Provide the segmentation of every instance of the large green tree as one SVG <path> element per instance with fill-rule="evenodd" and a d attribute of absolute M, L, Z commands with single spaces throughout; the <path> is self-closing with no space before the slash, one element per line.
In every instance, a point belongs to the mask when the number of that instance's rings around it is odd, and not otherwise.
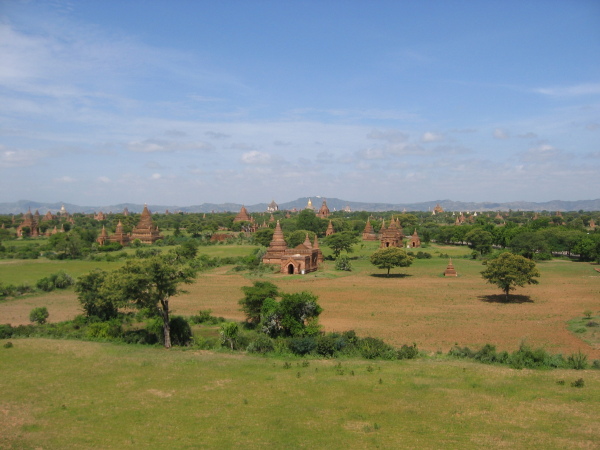
<path fill-rule="evenodd" d="M 346 251 L 348 253 L 353 253 L 353 245 L 359 243 L 359 238 L 353 232 L 347 231 L 345 232 L 335 233 L 331 235 L 326 237 L 324 240 L 325 245 L 329 247 L 333 251 L 335 259 L 337 259 L 342 251 Z"/>
<path fill-rule="evenodd" d="M 407 254 L 407 252 L 403 249 L 395 247 L 388 247 L 386 248 L 380 249 L 373 253 L 370 259 L 371 263 L 380 269 L 387 269 L 387 275 L 389 278 L 390 269 L 397 267 L 407 267 L 411 265 L 413 261 L 413 257 Z"/>
<path fill-rule="evenodd" d="M 264 281 L 255 281 L 252 286 L 243 286 L 244 298 L 238 301 L 242 310 L 246 315 L 246 320 L 255 325 L 260 322 L 262 306 L 266 299 L 274 299 L 279 296 L 278 288 L 272 283 Z"/>
<path fill-rule="evenodd" d="M 503 290 L 506 296 L 508 302 L 510 290 L 515 290 L 517 286 L 523 287 L 527 284 L 538 284 L 538 278 L 540 274 L 534 262 L 520 255 L 516 255 L 509 252 L 501 254 L 497 257 L 484 262 L 487 267 L 481 274 L 484 279 L 490 284 L 494 284 Z"/>
<path fill-rule="evenodd" d="M 122 268 L 109 273 L 99 271 L 80 278 L 77 287 L 80 301 L 88 315 L 96 315 L 106 319 L 116 314 L 116 310 L 120 307 L 133 307 L 146 310 L 162 319 L 163 324 L 164 344 L 166 348 L 171 348 L 170 319 L 170 298 L 182 292 L 179 284 L 193 282 L 196 274 L 196 270 L 184 263 L 177 254 L 171 252 L 144 259 L 128 260 Z"/>
<path fill-rule="evenodd" d="M 475 228 L 469 232 L 465 236 L 465 240 L 469 243 L 469 247 L 474 250 L 478 252 L 482 255 L 487 254 L 491 252 L 492 248 L 493 235 L 491 233 L 480 228 Z"/>

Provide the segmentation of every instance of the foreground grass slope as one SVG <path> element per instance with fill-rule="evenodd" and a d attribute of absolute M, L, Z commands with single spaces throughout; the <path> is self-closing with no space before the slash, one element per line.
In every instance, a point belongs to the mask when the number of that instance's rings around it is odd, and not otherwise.
<path fill-rule="evenodd" d="M 600 371 L 522 371 L 458 361 L 365 362 L 321 360 L 290 360 L 287 370 L 283 360 L 205 352 L 181 351 L 85 342 L 27 339 L 13 341 L 13 348 L 0 347 L 0 448 L 227 448 L 231 447 L 382 448 L 499 447 L 522 448 L 595 448 L 600 439 Z M 579 377 L 585 380 L 582 389 L 570 385 Z"/>

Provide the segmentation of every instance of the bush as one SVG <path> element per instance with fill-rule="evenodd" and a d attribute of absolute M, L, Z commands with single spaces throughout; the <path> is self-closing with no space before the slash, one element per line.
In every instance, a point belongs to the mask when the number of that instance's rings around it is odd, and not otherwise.
<path fill-rule="evenodd" d="M 384 359 L 395 359 L 397 355 L 394 349 L 390 345 L 386 344 L 383 340 L 371 337 L 367 337 L 360 340 L 358 344 L 359 351 L 362 357 L 369 359 L 375 359 L 379 358 Z"/>
<path fill-rule="evenodd" d="M 352 266 L 350 262 L 350 260 L 348 256 L 344 255 L 345 256 L 339 256 L 335 261 L 335 269 L 341 271 L 352 271 Z"/>
<path fill-rule="evenodd" d="M 330 335 L 325 335 L 323 336 L 319 336 L 316 341 L 316 350 L 317 354 L 322 355 L 320 356 L 330 357 L 334 355 L 336 351 L 336 340 L 334 336 Z"/>
<path fill-rule="evenodd" d="M 578 370 L 582 370 L 586 369 L 588 365 L 587 362 L 587 355 L 583 353 L 579 350 L 578 352 L 570 355 L 567 361 L 570 368 Z"/>
<path fill-rule="evenodd" d="M 401 360 L 404 359 L 416 359 L 419 354 L 416 343 L 412 343 L 414 344 L 412 346 L 404 345 L 401 348 L 397 353 L 397 358 Z"/>
<path fill-rule="evenodd" d="M 123 333 L 122 330 L 122 326 L 121 322 L 117 319 L 113 319 L 106 322 L 98 322 L 92 323 L 88 326 L 87 331 L 87 337 L 93 339 L 104 339 L 109 340 L 121 337 Z"/>
<path fill-rule="evenodd" d="M 170 325 L 170 331 L 171 343 L 174 345 L 184 346 L 189 345 L 193 337 L 193 335 L 189 324 L 185 318 L 178 316 L 172 316 L 169 323 Z"/>
<path fill-rule="evenodd" d="M 199 324 L 203 323 L 216 324 L 220 321 L 218 317 L 211 316 L 212 310 L 208 309 L 209 310 L 200 310 L 198 314 L 190 317 L 190 322 L 194 324 Z"/>
<path fill-rule="evenodd" d="M 55 289 L 55 286 L 52 280 L 49 277 L 45 277 L 37 281 L 36 286 L 39 289 L 45 292 L 50 292 Z"/>
<path fill-rule="evenodd" d="M 11 337 L 12 335 L 12 328 L 10 324 L 0 324 L 0 339 L 6 339 Z"/>
<path fill-rule="evenodd" d="M 310 336 L 302 337 L 290 338 L 288 341 L 288 347 L 294 354 L 298 355 L 303 356 L 310 353 L 316 348 L 317 344 L 315 338 Z"/>
<path fill-rule="evenodd" d="M 12 348 L 13 346 L 12 342 L 9 341 L 7 342 L 2 346 L 5 348 Z"/>
<path fill-rule="evenodd" d="M 49 313 L 46 307 L 39 307 L 32 309 L 29 316 L 29 320 L 32 322 L 40 324 L 44 324 L 49 316 Z"/>
<path fill-rule="evenodd" d="M 463 347 L 457 346 L 456 345 L 452 347 L 448 353 L 448 355 L 453 357 L 460 358 L 473 358 L 474 354 L 474 352 L 467 347 Z"/>
<path fill-rule="evenodd" d="M 247 351 L 250 353 L 256 353 L 263 354 L 271 352 L 274 350 L 274 345 L 272 339 L 262 333 L 257 335 L 254 339 L 252 339 L 247 347 Z"/>
<path fill-rule="evenodd" d="M 63 271 L 60 271 L 55 274 L 51 275 L 50 278 L 53 282 L 55 287 L 59 289 L 64 289 L 73 285 L 74 281 L 70 275 Z"/>

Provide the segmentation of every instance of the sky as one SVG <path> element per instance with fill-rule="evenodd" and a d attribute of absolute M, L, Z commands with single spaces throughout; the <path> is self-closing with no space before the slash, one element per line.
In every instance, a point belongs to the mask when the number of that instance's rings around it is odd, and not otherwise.
<path fill-rule="evenodd" d="M 488 202 L 600 199 L 600 4 L 597 0 L 531 1 L 358 1 L 354 0 L 282 1 L 137 0 L 35 1 L 0 0 L 0 202 L 27 200 L 102 206 L 126 202 L 185 206 L 229 202 L 249 205 L 274 200 L 280 203 L 311 195 L 363 202 L 407 203 L 440 200 Z"/>

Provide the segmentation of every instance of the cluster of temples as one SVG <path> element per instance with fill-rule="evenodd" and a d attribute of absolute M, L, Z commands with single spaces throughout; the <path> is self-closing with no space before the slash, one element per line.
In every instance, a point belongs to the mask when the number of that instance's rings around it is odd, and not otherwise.
<path fill-rule="evenodd" d="M 56 216 L 49 211 L 42 217 L 37 209 L 33 215 L 30 208 L 28 212 L 24 214 L 22 223 L 16 228 L 17 237 L 23 237 L 25 234 L 32 237 L 38 237 L 43 235 L 48 236 L 64 231 L 61 226 L 60 230 L 55 226 L 52 230 L 48 228 L 44 234 L 40 230 L 40 226 L 42 222 L 48 222 L 54 220 L 61 220 L 74 225 L 74 220 L 65 208 L 63 204 Z"/>
<path fill-rule="evenodd" d="M 362 236 L 362 241 L 380 241 L 380 248 L 393 247 L 404 247 L 404 239 L 408 236 L 405 236 L 401 225 L 399 219 L 392 219 L 388 227 L 383 220 L 382 225 L 378 235 L 371 224 L 369 218 L 363 231 Z M 407 247 L 412 248 L 416 248 L 421 246 L 421 241 L 415 228 L 413 234 L 408 238 Z"/>
<path fill-rule="evenodd" d="M 317 270 L 319 265 L 323 262 L 323 255 L 319 247 L 316 235 L 312 244 L 307 234 L 304 242 L 293 248 L 288 248 L 279 221 L 277 222 L 272 240 L 262 261 L 265 264 L 275 264 L 279 265 L 281 273 L 292 274 L 306 274 Z"/>
<path fill-rule="evenodd" d="M 119 221 L 114 234 L 110 235 L 107 232 L 104 226 L 103 227 L 100 235 L 97 240 L 99 245 L 104 245 L 108 243 L 118 243 L 124 246 L 128 245 L 136 239 L 145 244 L 152 244 L 158 240 L 163 239 L 163 237 L 160 233 L 158 226 L 154 225 L 152 219 L 151 214 L 146 205 L 145 205 L 139 221 L 136 227 L 135 226 L 131 233 L 126 233 L 123 228 L 121 221 Z"/>

